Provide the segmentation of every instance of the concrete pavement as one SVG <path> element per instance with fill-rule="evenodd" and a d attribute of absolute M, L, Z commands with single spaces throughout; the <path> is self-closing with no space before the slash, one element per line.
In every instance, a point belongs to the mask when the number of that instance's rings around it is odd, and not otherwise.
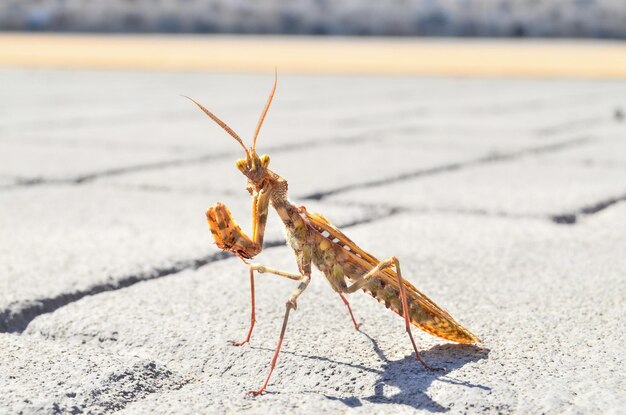
<path fill-rule="evenodd" d="M 360 292 L 349 297 L 358 320 L 365 322 L 360 333 L 354 330 L 343 304 L 318 272 L 293 314 L 276 371 L 265 395 L 253 399 L 244 392 L 260 387 L 276 344 L 284 303 L 295 284 L 267 275 L 257 277 L 257 323 L 251 344 L 236 348 L 226 342 L 244 337 L 249 317 L 249 286 L 244 264 L 214 247 L 204 220 L 204 209 L 219 200 L 228 204 L 244 229 L 250 229 L 249 198 L 233 161 L 241 156 L 239 146 L 179 94 L 191 94 L 248 138 L 273 81 L 271 75 L 234 75 L 208 73 L 17 70 L 0 70 L 0 201 L 0 413 L 312 413 L 619 413 L 626 404 L 623 349 L 626 254 L 626 124 L 615 114 L 626 109 L 626 86 L 623 81 L 429 78 L 411 77 L 280 76 L 276 99 L 259 139 L 258 150 L 271 154 L 271 167 L 289 180 L 291 199 L 325 215 L 362 247 L 380 258 L 398 255 L 406 277 L 485 341 L 479 346 L 457 346 L 414 330 L 425 359 L 445 372 L 425 372 L 414 359 L 400 318 Z M 296 270 L 291 252 L 283 244 L 278 218 L 272 213 L 267 227 L 266 248 L 257 261 L 279 269 Z"/>

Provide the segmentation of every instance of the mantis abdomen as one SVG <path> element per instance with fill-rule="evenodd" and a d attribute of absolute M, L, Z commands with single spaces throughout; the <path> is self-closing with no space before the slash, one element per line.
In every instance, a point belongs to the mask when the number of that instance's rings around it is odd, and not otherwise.
<path fill-rule="evenodd" d="M 345 279 L 355 283 L 380 263 L 377 259 L 356 247 L 352 247 L 351 243 L 339 230 L 333 230 L 333 236 L 324 236 L 324 229 L 312 227 L 313 236 L 312 261 L 324 274 L 334 289 L 338 292 L 344 291 L 347 287 Z M 403 281 L 406 292 L 410 323 L 429 334 L 451 341 L 468 344 L 478 342 L 478 338 L 458 323 L 446 312 L 408 282 Z M 403 310 L 397 275 L 391 269 L 379 270 L 361 289 L 398 314 L 403 317 Z"/>

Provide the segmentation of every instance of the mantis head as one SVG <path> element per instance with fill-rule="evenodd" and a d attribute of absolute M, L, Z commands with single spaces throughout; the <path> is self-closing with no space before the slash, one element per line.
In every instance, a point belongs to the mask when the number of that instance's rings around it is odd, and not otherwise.
<path fill-rule="evenodd" d="M 267 102 L 257 124 L 254 135 L 252 147 L 246 147 L 240 137 L 225 123 L 199 103 L 189 97 L 184 96 L 194 103 L 208 116 L 219 125 L 241 145 L 245 153 L 245 158 L 237 160 L 236 167 L 258 188 L 262 187 L 266 177 L 270 159 L 268 155 L 259 156 L 256 151 L 256 144 L 258 135 L 272 101 L 277 85 L 277 75 L 275 71 L 275 81 L 271 92 Z"/>

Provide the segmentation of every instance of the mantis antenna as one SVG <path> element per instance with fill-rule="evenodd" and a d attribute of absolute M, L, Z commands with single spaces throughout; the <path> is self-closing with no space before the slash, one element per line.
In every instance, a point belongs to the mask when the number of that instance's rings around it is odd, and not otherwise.
<path fill-rule="evenodd" d="M 257 138 L 263 123 L 272 101 L 277 85 L 277 71 L 275 68 L 275 81 L 268 100 L 260 117 L 257 124 L 254 136 L 253 141 L 252 149 L 255 151 Z"/>
<path fill-rule="evenodd" d="M 248 150 L 245 146 L 241 138 L 225 123 L 212 113 L 199 103 L 193 99 L 187 96 L 183 95 L 183 96 L 191 101 L 195 104 L 208 116 L 219 125 L 240 144 L 246 153 L 248 155 Z"/>

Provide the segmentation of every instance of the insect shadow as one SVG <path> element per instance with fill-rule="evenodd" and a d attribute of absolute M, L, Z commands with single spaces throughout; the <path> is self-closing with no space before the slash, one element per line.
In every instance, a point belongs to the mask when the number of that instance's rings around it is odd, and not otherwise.
<path fill-rule="evenodd" d="M 490 350 L 472 345 L 452 344 L 437 345 L 420 353 L 424 359 L 435 367 L 443 367 L 443 371 L 425 371 L 412 354 L 398 360 L 389 360 L 380 348 L 376 340 L 361 330 L 361 334 L 371 341 L 375 352 L 384 363 L 382 369 L 374 369 L 358 364 L 337 361 L 326 357 L 306 355 L 288 351 L 284 352 L 306 358 L 339 364 L 378 374 L 379 378 L 374 386 L 374 392 L 372 396 L 360 397 L 355 396 L 349 397 L 324 394 L 327 399 L 339 401 L 350 407 L 358 407 L 363 405 L 362 399 L 370 403 L 381 404 L 407 405 L 416 409 L 426 410 L 430 412 L 447 412 L 450 408 L 435 401 L 425 393 L 434 380 L 464 387 L 475 388 L 490 391 L 490 387 L 456 379 L 447 375 L 452 371 L 472 362 L 476 362 L 487 358 Z M 398 393 L 391 395 L 385 394 L 385 387 L 400 389 Z"/>
<path fill-rule="evenodd" d="M 374 394 L 362 399 L 372 403 L 385 404 L 405 405 L 432 412 L 447 412 L 450 408 L 436 402 L 425 393 L 432 382 L 436 380 L 465 387 L 482 389 L 488 391 L 492 389 L 486 386 L 455 379 L 447 375 L 453 370 L 457 369 L 469 363 L 479 361 L 487 358 L 490 350 L 472 345 L 452 344 L 437 345 L 420 353 L 425 360 L 434 367 L 441 367 L 445 370 L 437 371 L 427 371 L 417 364 L 415 358 L 412 354 L 398 360 L 392 361 L 386 357 L 375 340 L 365 332 L 361 333 L 371 341 L 375 352 L 384 363 L 382 369 L 372 370 L 380 375 L 374 387 Z M 355 397 L 343 398 L 335 398 L 328 396 L 326 398 L 339 400 L 348 406 L 362 406 L 360 399 Z M 384 393 L 385 386 L 398 388 L 399 392 L 389 396 Z"/>

